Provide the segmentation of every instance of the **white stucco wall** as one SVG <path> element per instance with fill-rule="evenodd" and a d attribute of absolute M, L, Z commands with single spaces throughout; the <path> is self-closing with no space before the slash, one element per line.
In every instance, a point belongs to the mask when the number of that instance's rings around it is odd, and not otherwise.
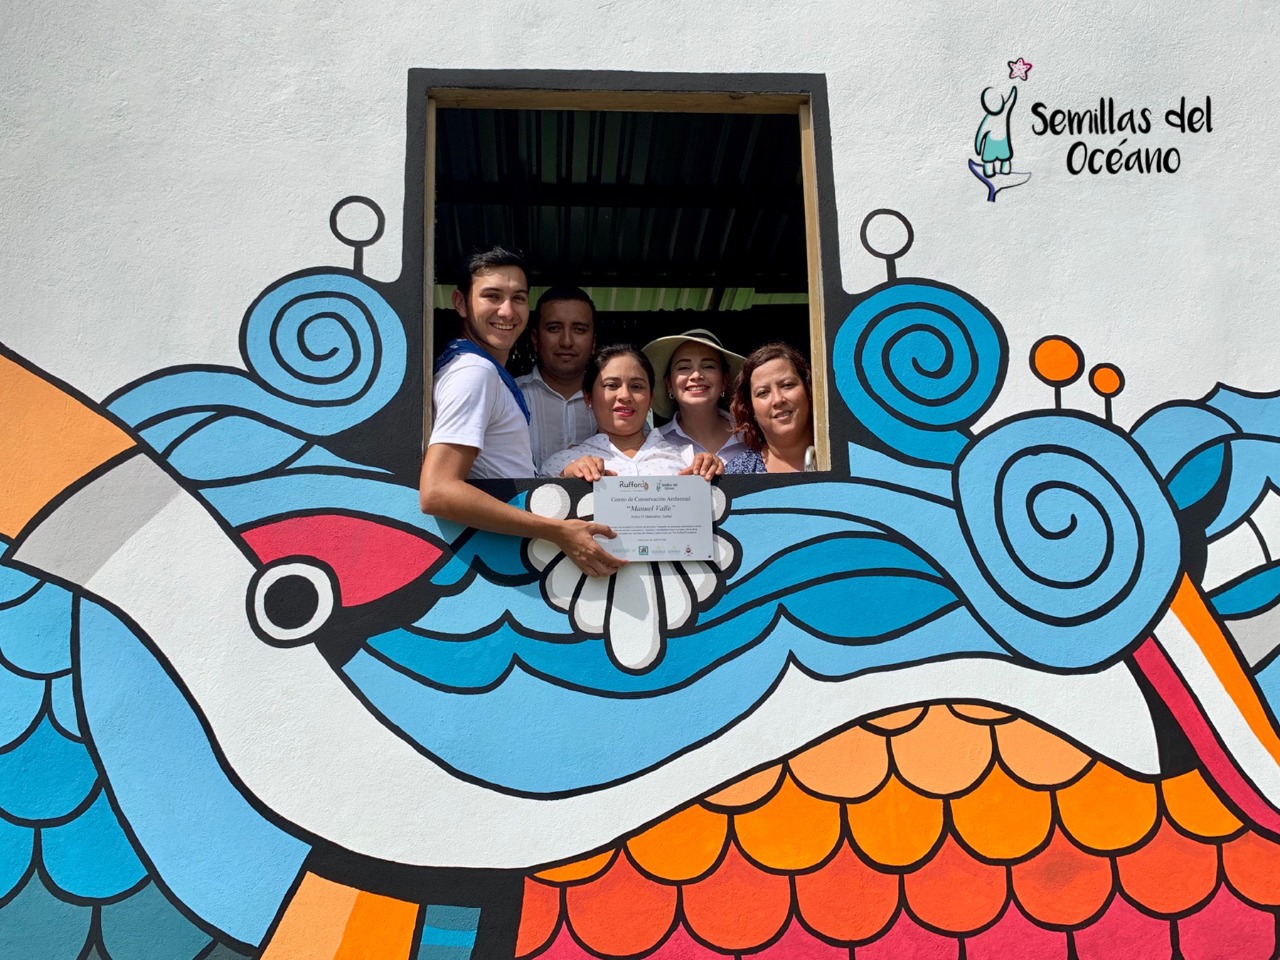
<path fill-rule="evenodd" d="M 850 4 L 844 1 L 707 0 L 677 4 L 651 0 L 328 3 L 28 2 L 9 7 L 0 28 L 0 237 L 0 340 L 95 397 L 165 365 L 187 362 L 237 363 L 236 333 L 243 310 L 263 286 L 295 268 L 351 261 L 328 232 L 328 210 L 343 195 L 362 192 L 388 210 L 388 235 L 368 256 L 369 273 L 387 279 L 399 272 L 406 72 L 411 67 L 613 69 L 725 72 L 822 72 L 828 77 L 844 278 L 851 290 L 878 281 L 881 270 L 857 246 L 858 222 L 872 206 L 896 206 L 914 221 L 918 242 L 903 270 L 956 283 L 974 293 L 1005 322 L 1012 346 L 1010 383 L 993 416 L 1049 400 L 1025 368 L 1026 349 L 1045 332 L 1065 332 L 1084 347 L 1088 364 L 1107 359 L 1123 366 L 1129 385 L 1116 410 L 1125 422 L 1162 398 L 1202 395 L 1217 379 L 1260 391 L 1280 387 L 1280 338 L 1275 321 L 1280 284 L 1272 253 L 1280 240 L 1280 177 L 1274 168 L 1280 134 L 1278 8 L 1262 2 L 1180 2 L 1115 11 L 1112 3 Z M 1070 176 L 1063 160 L 1074 138 L 1030 136 L 1032 103 L 1083 109 L 1111 95 L 1120 109 L 1149 106 L 1156 126 L 1143 145 L 1179 147 L 1183 163 L 1178 174 Z M 967 170 L 983 86 L 1009 83 L 1004 62 L 1021 56 L 1035 64 L 1015 113 L 1016 167 L 1034 172 L 1032 182 L 988 204 Z M 1213 99 L 1213 134 L 1179 134 L 1163 125 L 1164 111 L 1181 97 Z M 1067 402 L 1099 407 L 1081 383 Z M 1094 136 L 1090 146 L 1113 147 L 1121 137 Z"/>

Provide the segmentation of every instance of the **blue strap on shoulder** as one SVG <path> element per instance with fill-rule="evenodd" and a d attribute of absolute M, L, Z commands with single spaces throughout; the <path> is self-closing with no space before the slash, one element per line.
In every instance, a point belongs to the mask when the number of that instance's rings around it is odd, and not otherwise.
<path fill-rule="evenodd" d="M 433 366 L 433 374 L 438 375 L 443 368 L 456 357 L 462 354 L 472 354 L 485 358 L 495 367 L 507 389 L 511 392 L 527 423 L 531 421 L 531 414 L 523 394 L 515 380 L 507 370 L 490 354 L 473 342 L 464 338 L 458 338 L 451 341 L 436 359 Z"/>

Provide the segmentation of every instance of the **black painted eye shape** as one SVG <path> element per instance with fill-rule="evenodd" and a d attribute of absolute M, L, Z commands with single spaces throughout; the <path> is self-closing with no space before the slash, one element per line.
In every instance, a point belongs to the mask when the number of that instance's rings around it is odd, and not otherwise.
<path fill-rule="evenodd" d="M 311 559 L 285 559 L 273 563 L 258 572 L 251 581 L 248 593 L 248 612 L 252 626 L 261 639 L 273 645 L 292 646 L 308 642 L 331 618 L 337 603 L 338 592 L 335 577 L 327 567 Z"/>

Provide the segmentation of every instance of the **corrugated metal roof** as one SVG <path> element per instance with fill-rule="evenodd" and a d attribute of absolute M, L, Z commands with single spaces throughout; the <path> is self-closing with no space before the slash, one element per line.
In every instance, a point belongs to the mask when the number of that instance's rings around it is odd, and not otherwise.
<path fill-rule="evenodd" d="M 646 288 L 686 291 L 659 296 L 643 307 L 635 294 L 616 294 L 617 309 L 743 309 L 746 289 L 793 297 L 807 290 L 799 128 L 796 116 L 773 115 L 440 109 L 437 114 L 436 199 L 437 275 L 446 284 L 465 255 L 496 243 L 521 248 L 530 259 L 534 282 L 567 282 L 601 291 Z"/>
<path fill-rule="evenodd" d="M 718 288 L 720 293 L 719 303 L 714 302 L 717 288 L 667 287 L 589 287 L 583 288 L 595 303 L 599 311 L 612 312 L 634 312 L 668 310 L 683 310 L 731 312 L 749 310 L 758 306 L 787 305 L 805 305 L 808 301 L 808 293 L 764 293 L 752 287 L 741 288 L 737 287 Z M 433 302 L 436 309 L 451 310 L 452 305 L 453 284 L 437 284 L 434 288 Z M 548 287 L 535 285 L 530 290 L 530 300 L 535 302 Z"/>

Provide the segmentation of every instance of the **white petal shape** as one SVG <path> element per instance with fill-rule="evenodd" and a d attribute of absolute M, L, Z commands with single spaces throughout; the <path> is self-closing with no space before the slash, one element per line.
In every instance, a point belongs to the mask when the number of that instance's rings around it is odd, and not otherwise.
<path fill-rule="evenodd" d="M 725 514 L 727 507 L 727 498 L 722 489 L 718 486 L 713 485 L 711 489 L 713 519 L 717 521 L 722 520 Z"/>
<path fill-rule="evenodd" d="M 662 591 L 662 599 L 665 615 L 665 623 L 668 631 L 679 629 L 687 622 L 693 611 L 689 588 L 684 579 L 672 563 L 662 562 L 657 565 Z"/>
<path fill-rule="evenodd" d="M 736 558 L 735 548 L 731 541 L 719 535 L 714 535 L 713 540 L 713 547 L 715 554 L 714 564 L 721 570 L 725 570 L 729 568 Z"/>
<path fill-rule="evenodd" d="M 654 663 L 660 654 L 662 647 L 655 578 L 650 564 L 635 563 L 624 566 L 615 576 L 615 585 L 609 611 L 607 635 L 611 650 L 617 662 L 627 669 L 636 670 L 644 669 Z"/>
<path fill-rule="evenodd" d="M 565 612 L 569 609 L 574 593 L 580 580 L 584 576 L 579 568 L 566 556 L 562 557 L 546 576 L 544 581 L 547 596 L 556 607 Z"/>
<path fill-rule="evenodd" d="M 1202 581 L 1202 587 L 1206 590 L 1211 590 L 1266 562 L 1262 545 L 1254 531 L 1247 523 L 1242 522 L 1226 534 L 1208 543 L 1206 568 Z"/>
<path fill-rule="evenodd" d="M 1280 555 L 1280 497 L 1275 490 L 1268 490 L 1250 516 L 1257 529 L 1260 533 L 1270 555 L 1274 558 Z"/>
<path fill-rule="evenodd" d="M 700 561 L 687 561 L 682 563 L 683 570 L 688 577 L 698 602 L 704 601 L 711 596 L 716 586 L 718 578 L 715 572 L 707 563 Z"/>
<path fill-rule="evenodd" d="M 536 539 L 529 542 L 527 548 L 528 559 L 538 571 L 543 571 L 561 552 L 560 548 L 550 541 L 543 539 Z"/>
<path fill-rule="evenodd" d="M 530 511 L 541 516 L 559 519 L 566 519 L 569 515 L 572 504 L 568 491 L 558 484 L 545 484 L 534 489 L 529 495 L 528 506 Z"/>
<path fill-rule="evenodd" d="M 594 516 L 594 496 L 592 492 L 588 492 L 579 502 L 576 511 L 577 518 L 588 518 Z"/>
<path fill-rule="evenodd" d="M 574 605 L 573 616 L 575 624 L 582 632 L 592 636 L 600 636 L 604 634 L 609 587 L 612 577 L 586 577 L 577 601 Z"/>

